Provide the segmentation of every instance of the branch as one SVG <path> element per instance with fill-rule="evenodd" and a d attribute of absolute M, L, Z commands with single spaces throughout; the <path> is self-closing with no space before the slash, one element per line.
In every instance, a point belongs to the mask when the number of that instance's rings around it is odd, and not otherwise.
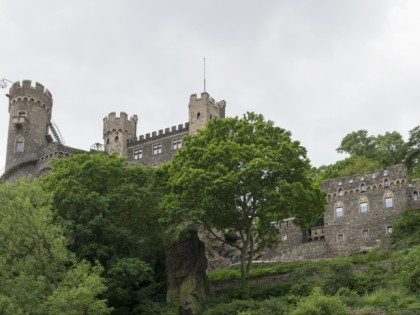
<path fill-rule="evenodd" d="M 208 232 L 209 232 L 218 240 L 229 246 L 231 246 L 239 250 L 241 250 L 241 247 L 238 246 L 227 242 L 226 240 L 220 237 L 216 234 L 213 231 L 208 225 L 207 223 L 201 220 L 202 225 L 203 225 Z"/>

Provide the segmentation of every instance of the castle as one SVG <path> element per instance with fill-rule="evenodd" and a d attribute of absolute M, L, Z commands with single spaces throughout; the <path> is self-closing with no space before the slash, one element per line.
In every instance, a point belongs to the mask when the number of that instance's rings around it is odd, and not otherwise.
<path fill-rule="evenodd" d="M 344 253 L 351 253 L 365 247 L 374 247 L 382 242 L 385 236 L 392 232 L 392 222 L 401 212 L 406 204 L 420 208 L 420 184 L 418 180 L 408 183 L 406 167 L 402 165 L 397 165 L 387 169 L 342 179 L 325 181 L 321 186 L 327 194 L 327 210 L 324 215 L 324 225 L 303 231 L 293 223 L 293 217 L 278 224 L 283 243 L 278 247 L 264 255 L 263 259 L 280 260 L 309 259 L 335 256 Z M 49 162 L 53 158 L 69 157 L 82 151 L 62 144 L 59 135 L 51 121 L 53 101 L 51 93 L 38 82 L 33 87 L 31 81 L 26 80 L 12 85 L 7 96 L 9 100 L 9 122 L 5 173 L 0 177 L 0 181 L 13 181 L 25 175 L 40 176 L 51 169 Z M 196 134 L 212 118 L 225 118 L 226 101 L 217 102 L 205 92 L 199 97 L 195 94 L 191 95 L 189 101 L 188 122 L 137 137 L 137 116 L 128 117 L 126 113 L 121 112 L 119 117 L 113 112 L 103 119 L 103 129 L 104 151 L 109 154 L 114 153 L 126 158 L 131 163 L 153 166 L 169 161 L 178 149 L 182 147 L 183 136 Z"/>
<path fill-rule="evenodd" d="M 52 94 L 41 84 L 37 82 L 32 86 L 32 81 L 24 80 L 25 81 L 13 83 L 7 95 L 9 99 L 9 122 L 5 173 L 0 177 L 0 181 L 12 181 L 23 176 L 30 175 L 37 177 L 50 170 L 49 161 L 53 158 L 70 157 L 81 150 L 63 145 L 55 127 L 51 122 L 51 116 L 53 104 Z M 105 152 L 109 154 L 115 153 L 134 163 L 151 166 L 155 166 L 170 160 L 177 150 L 182 147 L 182 136 L 194 134 L 203 127 L 212 118 L 224 118 L 226 102 L 222 100 L 217 103 L 206 91 L 198 98 L 196 94 L 190 95 L 189 106 L 189 119 L 187 123 L 137 137 L 136 133 L 138 120 L 136 115 L 129 118 L 126 113 L 121 112 L 119 118 L 115 113 L 111 113 L 103 119 L 103 136 Z"/>

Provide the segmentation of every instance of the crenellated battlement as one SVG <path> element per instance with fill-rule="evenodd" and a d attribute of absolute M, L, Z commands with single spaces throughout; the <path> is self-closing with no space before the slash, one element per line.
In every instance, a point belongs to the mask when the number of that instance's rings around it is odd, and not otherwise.
<path fill-rule="evenodd" d="M 147 142 L 152 141 L 179 134 L 184 133 L 188 133 L 189 129 L 189 123 L 187 122 L 184 124 L 180 124 L 177 126 L 173 126 L 170 128 L 161 129 L 157 131 L 155 131 L 151 133 L 147 133 L 144 135 L 140 135 L 137 139 L 131 140 L 128 141 L 129 145 L 130 146 L 138 144 L 142 144 Z"/>
<path fill-rule="evenodd" d="M 118 117 L 116 114 L 116 112 L 111 112 L 109 115 L 103 118 L 103 122 L 105 123 L 119 121 L 124 120 L 122 121 L 127 121 L 130 123 L 137 123 L 138 119 L 138 116 L 136 115 L 131 116 L 128 120 L 128 114 L 124 112 L 120 112 L 120 116 Z"/>
<path fill-rule="evenodd" d="M 190 97 L 190 103 L 194 102 L 198 102 L 203 100 L 209 103 L 214 106 L 218 107 L 223 108 L 226 106 L 226 102 L 223 100 L 219 102 L 217 102 L 206 92 L 202 92 L 200 98 L 198 98 L 197 94 L 192 94 Z"/>
<path fill-rule="evenodd" d="M 347 176 L 337 180 L 326 180 L 321 185 L 322 189 L 330 196 L 338 196 L 341 190 L 343 192 L 359 192 L 365 190 L 369 190 L 372 188 L 381 188 L 394 185 L 407 185 L 407 168 L 401 164 L 396 165 L 386 169 L 382 169 L 371 172 L 367 172 L 362 175 Z"/>
<path fill-rule="evenodd" d="M 29 100 L 33 100 L 34 102 L 38 102 L 49 107 L 52 106 L 53 102 L 52 94 L 41 84 L 36 81 L 35 86 L 32 86 L 32 81 L 28 80 L 23 80 L 22 83 L 18 81 L 13 84 L 9 90 L 9 94 L 7 95 L 9 98 L 11 103 L 15 101 L 22 100 L 26 98 Z"/>

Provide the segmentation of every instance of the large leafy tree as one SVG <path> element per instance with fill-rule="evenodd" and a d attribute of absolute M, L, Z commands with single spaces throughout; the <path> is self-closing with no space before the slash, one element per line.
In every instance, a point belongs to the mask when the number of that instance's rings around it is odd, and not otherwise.
<path fill-rule="evenodd" d="M 149 284 L 154 281 L 142 282 L 127 275 L 136 276 L 136 267 L 145 265 L 144 260 L 159 274 L 163 274 L 163 257 L 164 248 L 163 244 L 164 234 L 158 223 L 159 215 L 158 208 L 159 198 L 161 191 L 156 187 L 155 172 L 153 168 L 135 165 L 128 165 L 126 161 L 114 155 L 110 156 L 96 153 L 76 155 L 72 158 L 53 161 L 53 172 L 42 179 L 53 195 L 53 205 L 56 218 L 66 229 L 67 235 L 70 240 L 69 249 L 75 253 L 78 258 L 85 259 L 92 262 L 98 261 L 105 269 L 105 275 L 109 285 L 109 289 L 106 295 L 118 314 L 123 312 L 130 314 L 139 302 L 136 295 L 140 288 Z M 118 272 L 126 273 L 127 277 L 122 277 Z"/>
<path fill-rule="evenodd" d="M 212 120 L 197 135 L 185 138 L 185 145 L 174 157 L 168 166 L 170 191 L 165 198 L 165 206 L 169 216 L 180 221 L 194 223 L 206 229 L 221 241 L 225 241 L 223 236 L 227 231 L 235 233 L 239 238 L 238 242 L 228 244 L 238 249 L 241 254 L 241 271 L 243 288 L 248 289 L 248 276 L 252 261 L 257 253 L 275 243 L 277 239 L 276 230 L 272 223 L 288 217 L 295 217 L 299 224 L 304 225 L 322 212 L 324 203 L 324 194 L 310 177 L 310 163 L 306 156 L 306 151 L 298 141 L 292 141 L 290 132 L 274 126 L 272 121 L 265 121 L 262 115 L 248 113 L 242 118 L 228 118 L 221 120 Z"/>
<path fill-rule="evenodd" d="M 38 184 L 23 180 L 13 184 L 7 183 L 0 185 L 0 308 L 0 314 L 107 314 L 111 311 L 107 306 L 105 300 L 98 299 L 98 295 L 102 294 L 106 289 L 103 278 L 99 275 L 103 269 L 97 266 L 93 268 L 88 262 L 78 262 L 72 253 L 68 251 L 63 229 L 54 222 L 50 194 L 45 192 Z"/>
<path fill-rule="evenodd" d="M 157 222 L 159 215 L 157 207 L 159 200 L 153 186 L 153 169 L 135 165 L 127 165 L 126 161 L 114 155 L 110 156 L 96 153 L 92 154 L 79 154 L 70 159 L 62 159 L 53 161 L 53 172 L 43 178 L 46 185 L 53 193 L 53 204 L 58 220 L 62 221 L 72 241 L 70 248 L 78 257 L 94 261 L 98 261 L 107 268 L 121 258 L 135 257 L 153 261 L 155 252 L 153 248 L 161 248 L 162 235 Z"/>
<path fill-rule="evenodd" d="M 400 163 L 404 163 L 407 167 L 411 178 L 416 178 L 420 177 L 420 125 L 409 131 L 409 140 L 405 142 L 401 134 L 395 131 L 389 132 L 375 136 L 369 136 L 367 130 L 360 130 L 349 133 L 342 140 L 340 146 L 336 149 L 340 153 L 348 153 L 351 157 L 331 165 L 325 166 L 321 166 L 318 170 L 318 174 L 328 175 L 329 174 L 333 177 L 352 175 L 358 170 L 362 172 L 367 170 L 366 167 L 370 166 L 371 169 L 378 168 L 385 168 Z"/>

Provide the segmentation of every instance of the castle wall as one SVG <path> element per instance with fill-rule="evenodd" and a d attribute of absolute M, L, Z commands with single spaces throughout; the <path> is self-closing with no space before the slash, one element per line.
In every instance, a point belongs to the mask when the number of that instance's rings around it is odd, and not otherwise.
<path fill-rule="evenodd" d="M 396 165 L 387 169 L 367 173 L 361 176 L 346 177 L 339 180 L 327 180 L 322 185 L 323 190 L 327 193 L 327 204 L 324 216 L 324 226 L 313 228 L 303 232 L 289 220 L 285 220 L 278 226 L 280 238 L 283 238 L 282 242 L 277 248 L 263 256 L 262 260 L 276 260 L 283 261 L 332 257 L 343 254 L 353 253 L 367 247 L 378 247 L 392 230 L 392 223 L 402 212 L 407 204 L 416 207 L 420 207 L 419 180 L 415 180 L 411 183 L 407 184 L 407 168 L 403 165 Z M 417 199 L 414 200 L 415 192 L 417 192 Z"/>
<path fill-rule="evenodd" d="M 356 250 L 361 247 L 373 247 L 379 245 L 386 235 L 392 226 L 392 222 L 402 211 L 407 202 L 407 186 L 406 179 L 407 173 L 406 168 L 402 165 L 397 165 L 388 169 L 365 174 L 364 176 L 356 176 L 349 178 L 344 178 L 340 181 L 328 181 L 323 183 L 323 189 L 327 192 L 328 198 L 328 202 L 327 211 L 324 216 L 325 232 L 329 247 L 332 251 L 343 252 L 348 252 Z M 387 204 L 387 200 L 391 202 L 393 204 Z"/>
<path fill-rule="evenodd" d="M 178 125 L 178 127 L 167 128 L 159 131 L 140 136 L 135 142 L 133 141 L 128 143 L 128 160 L 137 163 L 150 166 L 155 166 L 164 162 L 168 162 L 182 145 L 183 143 L 183 137 L 189 134 L 189 124 L 187 123 L 184 125 Z"/>

